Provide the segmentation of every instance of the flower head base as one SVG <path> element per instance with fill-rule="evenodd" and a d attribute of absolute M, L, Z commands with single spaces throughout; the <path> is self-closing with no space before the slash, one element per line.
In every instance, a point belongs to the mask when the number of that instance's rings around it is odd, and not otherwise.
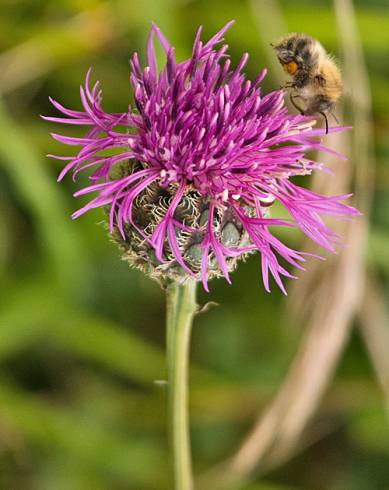
<path fill-rule="evenodd" d="M 54 138 L 68 145 L 80 145 L 81 149 L 76 157 L 53 157 L 68 161 L 59 178 L 71 170 L 75 176 L 81 171 L 92 168 L 91 185 L 77 192 L 75 196 L 98 193 L 91 201 L 72 216 L 77 217 L 89 210 L 101 206 L 107 208 L 110 232 L 122 246 L 126 260 L 156 277 L 168 277 L 178 280 L 191 276 L 203 281 L 205 289 L 209 277 L 223 275 L 229 280 L 229 272 L 235 267 L 237 259 L 255 251 L 260 252 L 264 285 L 269 291 L 269 272 L 283 291 L 282 276 L 293 277 L 279 262 L 279 258 L 301 269 L 305 255 L 286 246 L 269 232 L 271 226 L 297 226 L 309 237 L 327 250 L 333 251 L 338 238 L 322 221 L 321 216 L 328 215 L 348 218 L 359 213 L 355 209 L 342 203 L 349 195 L 325 197 L 298 186 L 290 180 L 293 176 L 309 174 L 322 166 L 306 157 L 307 150 L 324 149 L 319 138 L 325 130 L 312 128 L 316 121 L 311 117 L 289 114 L 284 104 L 284 92 L 279 90 L 261 97 L 259 85 L 266 73 L 263 69 L 252 83 L 241 72 L 249 55 L 244 54 L 235 69 L 231 68 L 226 45 L 218 46 L 231 22 L 204 44 L 200 40 L 201 28 L 197 31 L 191 58 L 180 63 L 174 61 L 174 51 L 158 28 L 153 24 L 147 44 L 147 66 L 142 69 L 136 52 L 132 57 L 130 82 L 134 92 L 135 107 L 118 114 L 107 114 L 101 107 L 102 96 L 97 82 L 91 89 L 88 72 L 85 85 L 79 89 L 84 111 L 71 111 L 52 100 L 53 105 L 67 117 L 46 119 L 56 122 L 91 127 L 84 138 L 76 138 L 53 134 Z M 268 209 L 277 200 L 289 213 L 292 219 L 288 221 L 269 217 Z M 166 65 L 158 74 L 153 42 L 155 36 L 166 53 Z M 111 156 L 106 156 L 107 150 L 113 150 Z M 338 127 L 329 132 L 344 130 Z"/>

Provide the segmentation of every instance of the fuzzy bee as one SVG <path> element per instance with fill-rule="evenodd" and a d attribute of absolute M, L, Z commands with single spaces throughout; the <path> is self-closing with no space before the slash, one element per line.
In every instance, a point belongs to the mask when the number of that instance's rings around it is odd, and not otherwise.
<path fill-rule="evenodd" d="M 298 34 L 294 33 L 288 35 L 276 43 L 271 45 L 275 51 L 279 61 L 285 71 L 292 77 L 293 81 L 284 85 L 291 88 L 290 98 L 293 105 L 302 114 L 309 115 L 320 114 L 325 118 L 326 132 L 328 134 L 328 122 L 326 114 L 328 112 L 333 115 L 331 112 L 342 93 L 342 80 L 340 71 L 332 58 L 326 52 L 322 45 L 315 39 L 305 34 Z M 302 101 L 303 107 L 295 101 Z"/>

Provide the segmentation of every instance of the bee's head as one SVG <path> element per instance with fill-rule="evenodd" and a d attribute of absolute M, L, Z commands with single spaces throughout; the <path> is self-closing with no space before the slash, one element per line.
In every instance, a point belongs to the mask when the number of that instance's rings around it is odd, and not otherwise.
<path fill-rule="evenodd" d="M 293 76 L 297 71 L 299 67 L 299 63 L 296 57 L 296 53 L 294 47 L 294 37 L 283 38 L 279 43 L 271 43 L 271 46 L 275 52 L 277 57 L 285 72 Z"/>
<path fill-rule="evenodd" d="M 287 47 L 286 43 L 282 43 L 277 45 L 271 44 L 271 45 L 275 52 L 277 57 L 285 72 L 289 74 L 289 75 L 293 75 L 297 72 L 298 68 L 298 64 L 295 56 L 293 52 Z"/>

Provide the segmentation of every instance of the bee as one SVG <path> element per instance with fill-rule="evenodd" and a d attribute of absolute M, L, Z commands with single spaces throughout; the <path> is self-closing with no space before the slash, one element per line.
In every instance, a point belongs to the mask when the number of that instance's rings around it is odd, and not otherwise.
<path fill-rule="evenodd" d="M 329 56 L 319 41 L 305 34 L 298 34 L 294 33 L 288 35 L 275 44 L 271 44 L 285 72 L 291 76 L 294 81 L 286 83 L 285 87 L 292 88 L 294 92 L 290 94 L 290 99 L 293 105 L 301 114 L 308 115 L 320 114 L 325 118 L 326 134 L 328 133 L 328 122 L 326 114 L 328 111 L 336 119 L 332 111 L 342 92 L 342 77 L 339 69 L 331 56 Z M 303 107 L 296 103 L 296 99 L 303 102 Z"/>

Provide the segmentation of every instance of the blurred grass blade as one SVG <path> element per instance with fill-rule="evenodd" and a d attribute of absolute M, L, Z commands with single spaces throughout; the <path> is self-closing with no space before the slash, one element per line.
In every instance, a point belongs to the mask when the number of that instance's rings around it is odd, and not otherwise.
<path fill-rule="evenodd" d="M 109 427 L 105 429 L 101 425 L 93 424 L 84 419 L 69 412 L 18 390 L 2 380 L 0 392 L 0 410 L 2 423 L 7 425 L 20 436 L 48 450 L 56 449 L 70 457 L 82 462 L 86 472 L 90 466 L 94 471 L 111 474 L 121 478 L 124 482 L 138 484 L 158 484 L 165 479 L 166 469 L 166 463 L 164 453 L 157 445 L 123 433 L 116 433 Z"/>
<path fill-rule="evenodd" d="M 105 366 L 109 369 L 121 375 L 140 382 L 149 383 L 164 376 L 165 370 L 165 358 L 163 353 L 140 338 L 131 331 L 119 328 L 115 323 L 92 314 L 70 308 L 48 283 L 39 284 L 36 280 L 23 290 L 18 292 L 13 299 L 9 298 L 0 315 L 0 359 L 4 359 L 25 347 L 28 343 L 35 342 L 44 337 L 46 343 L 50 339 L 74 355 Z"/>
<path fill-rule="evenodd" d="M 277 41 L 280 37 L 285 35 L 287 31 L 286 23 L 279 3 L 277 0 L 250 0 L 249 2 L 256 25 L 258 34 L 260 38 L 262 47 L 267 56 L 267 64 L 272 77 L 276 82 L 277 84 L 282 85 L 285 81 L 285 73 L 283 72 L 271 46 L 270 43 Z M 263 15 L 265 11 L 267 15 Z M 270 18 L 272 22 L 268 22 Z"/>
<path fill-rule="evenodd" d="M 88 53 L 99 50 L 120 34 L 120 30 L 114 27 L 113 23 L 112 12 L 108 3 L 103 3 L 72 17 L 66 21 L 54 26 L 50 23 L 44 24 L 27 40 L 0 55 L 0 93 L 6 93 L 16 89 L 43 75 L 54 68 L 72 62 L 75 56 L 79 57 L 81 53 Z"/>
<path fill-rule="evenodd" d="M 28 213 L 32 215 L 38 230 L 39 241 L 42 247 L 43 254 L 47 254 L 52 261 L 61 284 L 70 288 L 76 287 L 84 269 L 85 259 L 77 233 L 72 228 L 68 212 L 53 176 L 50 176 L 35 148 L 26 136 L 25 132 L 7 113 L 4 105 L 0 99 L 0 157 L 0 162 L 5 168 L 12 181 L 13 187 L 21 203 Z"/>
<path fill-rule="evenodd" d="M 87 313 L 73 312 L 61 320 L 57 320 L 54 327 L 47 333 L 58 341 L 60 345 L 75 354 L 89 360 L 100 364 L 117 373 L 140 382 L 150 383 L 157 379 L 164 378 L 166 370 L 164 353 L 138 337 L 131 330 L 124 330 L 108 320 Z"/>
<path fill-rule="evenodd" d="M 361 304 L 359 315 L 359 326 L 363 339 L 365 343 L 384 396 L 387 410 L 389 417 L 389 319 L 388 306 L 376 280 L 368 276 L 365 287 L 364 294 L 364 298 Z"/>

